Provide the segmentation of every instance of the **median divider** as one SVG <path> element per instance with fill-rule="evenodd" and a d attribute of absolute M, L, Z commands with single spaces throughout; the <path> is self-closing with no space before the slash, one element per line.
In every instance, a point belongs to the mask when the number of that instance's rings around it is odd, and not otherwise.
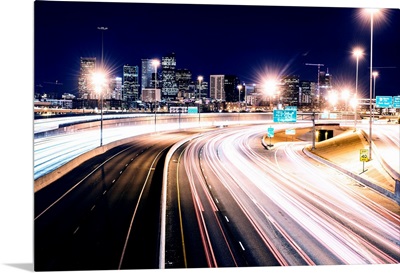
<path fill-rule="evenodd" d="M 182 140 L 174 144 L 167 153 L 164 165 L 163 178 L 162 186 L 161 201 L 161 220 L 160 237 L 159 260 L 159 269 L 165 269 L 165 247 L 166 225 L 166 211 L 167 191 L 168 173 L 169 163 L 173 155 L 179 147 L 192 140 L 202 135 L 198 134 Z"/>

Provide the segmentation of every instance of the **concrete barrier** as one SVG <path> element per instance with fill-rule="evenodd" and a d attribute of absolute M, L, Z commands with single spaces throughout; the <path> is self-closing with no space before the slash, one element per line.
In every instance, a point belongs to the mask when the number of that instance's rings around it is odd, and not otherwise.
<path fill-rule="evenodd" d="M 133 141 L 133 136 L 128 138 L 122 139 L 96 148 L 77 157 L 68 162 L 50 173 L 44 175 L 38 178 L 34 182 L 34 192 L 36 192 L 57 180 L 70 171 L 77 167 L 84 162 L 96 156 L 104 153 L 113 148 L 124 144 Z"/>
<path fill-rule="evenodd" d="M 398 187 L 400 186 L 400 185 L 397 180 L 395 186 L 395 191 L 394 193 L 387 190 L 373 183 L 368 180 L 363 178 L 358 175 L 351 172 L 332 162 L 322 158 L 310 152 L 306 146 L 304 149 L 303 147 L 303 152 L 308 156 L 324 164 L 334 168 L 354 179 L 366 186 L 370 188 L 375 190 L 385 196 L 390 198 L 398 203 L 400 203 L 400 191 Z"/>

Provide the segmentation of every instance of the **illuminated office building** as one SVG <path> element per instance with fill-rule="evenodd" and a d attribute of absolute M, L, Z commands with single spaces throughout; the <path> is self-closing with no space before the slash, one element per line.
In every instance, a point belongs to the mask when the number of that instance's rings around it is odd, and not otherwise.
<path fill-rule="evenodd" d="M 299 76 L 295 75 L 290 75 L 282 78 L 282 85 L 283 83 L 281 94 L 282 103 L 285 105 L 294 106 L 298 106 L 299 101 L 300 83 Z"/>
<path fill-rule="evenodd" d="M 95 71 L 96 67 L 96 58 L 90 57 L 81 57 L 80 60 L 80 72 L 78 82 L 78 88 L 79 98 L 86 99 L 91 99 L 96 98 L 94 87 L 92 80 L 92 76 Z"/>
<path fill-rule="evenodd" d="M 124 65 L 123 68 L 123 93 L 122 98 L 127 104 L 128 108 L 132 107 L 132 102 L 136 101 L 140 98 L 139 91 L 139 67 L 137 66 Z"/>
<path fill-rule="evenodd" d="M 243 88 L 239 91 L 238 86 L 240 83 L 239 79 L 237 76 L 233 75 L 224 75 L 224 86 L 225 98 L 226 102 L 238 102 L 240 97 L 240 101 L 244 101 L 244 93 Z"/>
<path fill-rule="evenodd" d="M 161 61 L 162 71 L 162 99 L 170 99 L 174 100 L 177 97 L 178 93 L 178 85 L 176 81 L 176 60 L 175 53 L 172 53 L 168 55 L 163 57 L 162 58 L 162 63 Z"/>
<path fill-rule="evenodd" d="M 209 84 L 210 91 L 210 95 L 211 99 L 222 101 L 225 101 L 226 97 L 225 99 L 224 79 L 224 75 L 210 75 L 210 86 Z"/>
<path fill-rule="evenodd" d="M 155 68 L 153 64 L 153 59 L 142 59 L 141 62 L 141 94 L 143 93 L 143 89 L 148 88 L 153 88 L 155 87 L 154 83 L 155 75 Z M 159 81 L 160 79 L 157 75 L 157 88 L 159 88 Z M 157 73 L 158 74 L 159 67 L 158 66 Z"/>

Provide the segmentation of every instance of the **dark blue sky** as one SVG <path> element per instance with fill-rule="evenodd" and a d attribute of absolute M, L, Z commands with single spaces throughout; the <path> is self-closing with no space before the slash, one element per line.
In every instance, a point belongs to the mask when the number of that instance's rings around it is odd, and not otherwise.
<path fill-rule="evenodd" d="M 203 74 L 207 82 L 210 74 L 234 74 L 247 83 L 257 83 L 269 73 L 298 74 L 301 80 L 316 80 L 317 67 L 303 65 L 307 63 L 323 63 L 322 71 L 328 69 L 333 76 L 333 86 L 346 84 L 354 87 L 356 62 L 350 51 L 357 45 L 364 48 L 365 54 L 359 65 L 359 91 L 369 96 L 369 68 L 370 28 L 369 19 L 361 17 L 359 8 L 317 7 L 290 7 L 233 5 L 177 4 L 158 4 L 86 2 L 64 2 L 36 1 L 34 8 L 34 85 L 57 81 L 63 83 L 62 92 L 77 92 L 80 57 L 96 57 L 101 60 L 101 32 L 97 30 L 97 26 L 105 26 L 109 28 L 104 33 L 104 60 L 106 65 L 114 70 L 115 76 L 122 76 L 122 68 L 123 64 L 140 65 L 141 58 L 159 58 L 171 52 L 176 52 L 177 68 L 186 68 L 192 71 L 194 79 Z M 400 9 L 389 9 L 384 12 L 384 20 L 377 20 L 374 28 L 373 67 L 386 67 L 377 69 L 380 74 L 376 82 L 376 95 L 400 95 L 400 86 L 398 80 L 400 73 Z"/>

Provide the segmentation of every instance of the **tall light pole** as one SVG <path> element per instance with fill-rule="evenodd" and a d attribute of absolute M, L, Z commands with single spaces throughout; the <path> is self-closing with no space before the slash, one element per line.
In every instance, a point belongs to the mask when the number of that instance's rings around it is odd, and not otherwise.
<path fill-rule="evenodd" d="M 355 91 L 355 95 L 354 116 L 354 132 L 356 131 L 357 121 L 357 105 L 358 87 L 358 67 L 360 55 L 361 57 L 363 53 L 361 49 L 356 49 L 353 51 L 353 55 L 356 56 L 356 76 Z"/>
<path fill-rule="evenodd" d="M 100 131 L 100 146 L 102 146 L 103 138 L 103 90 L 100 91 L 101 101 L 101 114 Z M 109 28 L 105 27 L 97 27 L 98 30 L 101 30 L 102 36 L 102 43 L 101 60 L 101 69 L 104 73 L 103 51 L 104 53 L 103 47 L 104 49 L 103 40 L 103 33 Z"/>
<path fill-rule="evenodd" d="M 373 96 L 371 97 L 376 98 L 375 92 L 376 80 L 377 75 L 378 77 L 378 73 L 379 72 L 375 71 L 372 73 L 374 81 L 373 82 Z M 374 114 L 376 106 L 374 107 L 374 111 L 372 115 L 373 117 L 373 121 L 374 119 Z"/>
<path fill-rule="evenodd" d="M 199 86 L 199 102 L 198 107 L 199 123 L 199 127 L 200 125 L 200 112 L 201 110 L 200 105 L 201 100 L 202 102 L 201 97 L 201 83 L 203 79 L 203 76 L 198 76 Z"/>
<path fill-rule="evenodd" d="M 242 88 L 242 85 L 240 84 L 237 86 L 238 90 L 238 118 L 240 122 L 240 92 Z"/>
<path fill-rule="evenodd" d="M 372 88 L 373 70 L 372 72 L 373 64 L 373 25 L 374 13 L 378 10 L 376 9 L 369 9 L 370 15 L 370 35 L 371 33 L 370 40 L 370 98 L 369 107 L 370 113 L 369 118 L 370 116 L 369 125 L 369 160 L 373 159 L 372 158 Z"/>
<path fill-rule="evenodd" d="M 159 60 L 155 59 L 152 60 L 152 65 L 154 66 L 155 70 L 155 83 L 154 100 L 154 116 L 155 132 L 156 130 L 156 117 L 157 109 L 156 105 L 157 91 L 157 68 L 160 63 Z"/>
<path fill-rule="evenodd" d="M 373 86 L 373 98 L 377 97 L 376 96 L 375 90 L 376 84 L 376 77 L 380 75 L 379 74 L 377 71 L 375 71 L 372 73 L 374 81 Z"/>

